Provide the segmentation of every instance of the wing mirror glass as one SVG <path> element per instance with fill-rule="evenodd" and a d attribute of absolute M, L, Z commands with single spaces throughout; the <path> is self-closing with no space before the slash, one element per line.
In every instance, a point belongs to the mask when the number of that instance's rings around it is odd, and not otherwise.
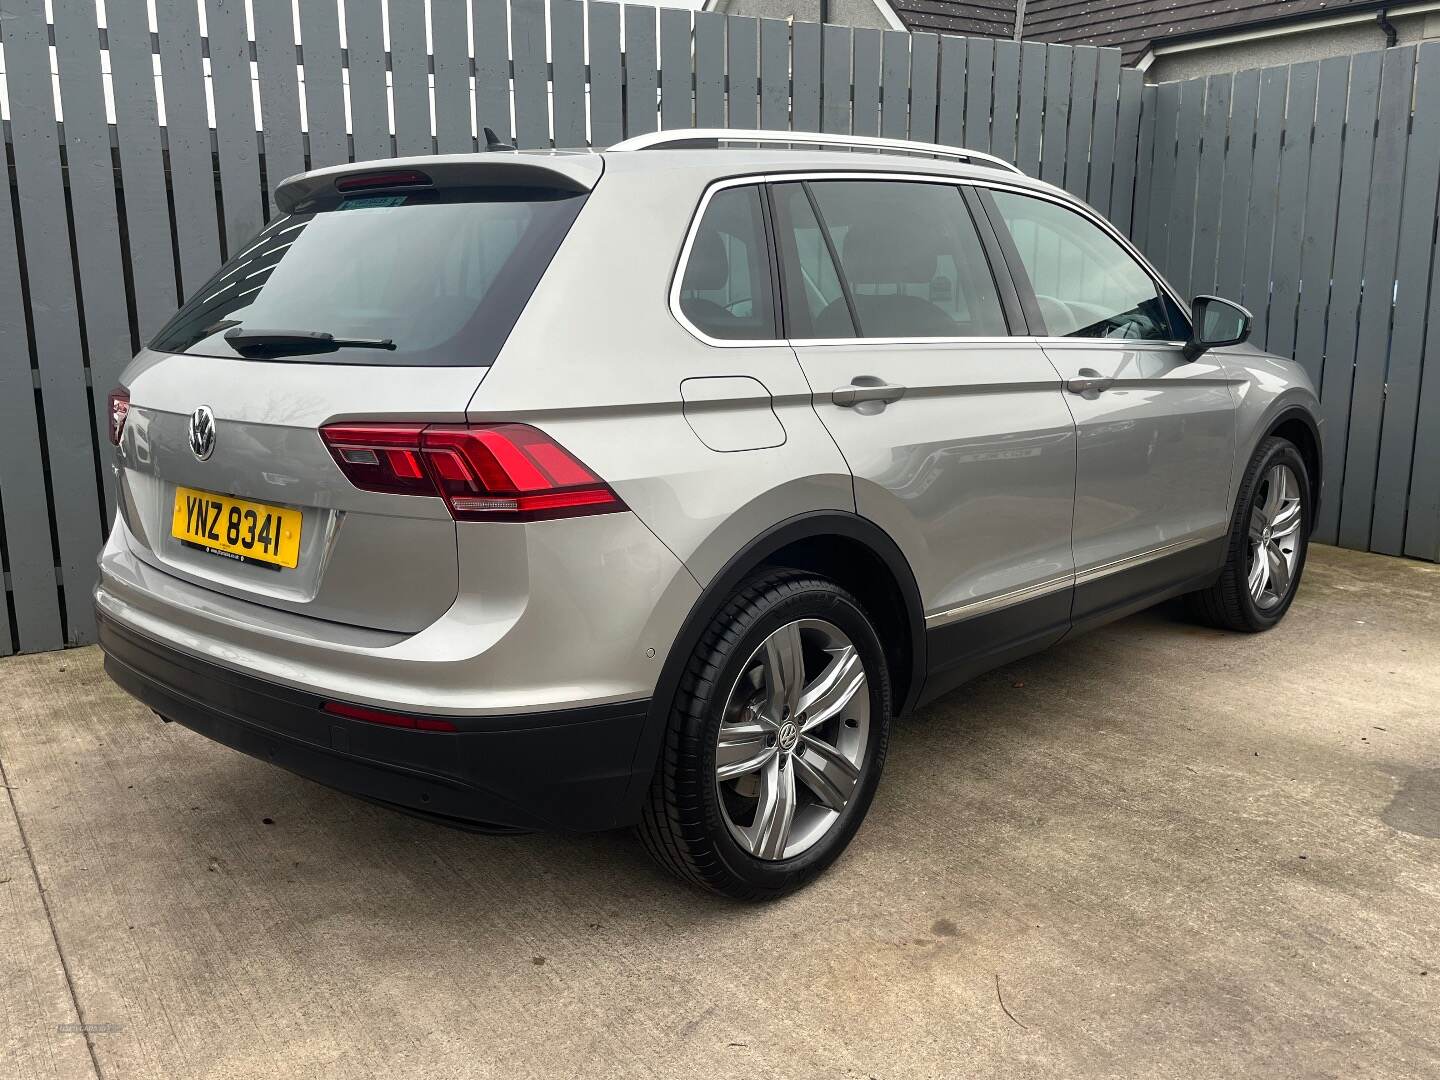
<path fill-rule="evenodd" d="M 1191 315 L 1192 328 L 1190 337 L 1184 347 L 1183 354 L 1187 360 L 1194 360 L 1209 349 L 1240 344 L 1249 338 L 1253 316 L 1244 307 L 1218 296 L 1202 295 L 1193 299 Z"/>

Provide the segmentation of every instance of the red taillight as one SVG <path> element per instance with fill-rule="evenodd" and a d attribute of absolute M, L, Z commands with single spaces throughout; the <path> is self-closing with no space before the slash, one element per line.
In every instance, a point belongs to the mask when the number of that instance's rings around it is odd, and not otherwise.
<path fill-rule="evenodd" d="M 620 511 L 626 508 L 610 487 L 545 433 L 523 424 L 468 425 L 340 424 L 322 427 L 321 434 L 337 463 L 353 484 L 363 489 L 398 494 L 441 496 L 457 520 L 533 520 Z"/>
<path fill-rule="evenodd" d="M 117 387 L 109 392 L 107 403 L 108 429 L 109 441 L 118 447 L 128 414 L 130 403 L 129 391 L 122 387 Z"/>
<path fill-rule="evenodd" d="M 432 179 L 426 174 L 418 171 L 406 170 L 391 171 L 342 177 L 335 182 L 335 188 L 341 192 L 430 185 Z"/>
<path fill-rule="evenodd" d="M 442 732 L 454 732 L 458 730 L 452 722 L 440 719 L 388 712 L 365 707 L 336 702 L 327 702 L 322 705 L 322 711 L 348 719 L 408 729 Z"/>

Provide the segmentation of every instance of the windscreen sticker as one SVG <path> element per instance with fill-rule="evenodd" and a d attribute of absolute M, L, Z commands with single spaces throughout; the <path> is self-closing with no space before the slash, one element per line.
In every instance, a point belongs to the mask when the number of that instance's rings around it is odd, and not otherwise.
<path fill-rule="evenodd" d="M 408 200 L 406 195 L 393 195 L 391 196 L 375 196 L 348 198 L 342 201 L 338 206 L 339 210 L 394 207 L 402 205 Z"/>

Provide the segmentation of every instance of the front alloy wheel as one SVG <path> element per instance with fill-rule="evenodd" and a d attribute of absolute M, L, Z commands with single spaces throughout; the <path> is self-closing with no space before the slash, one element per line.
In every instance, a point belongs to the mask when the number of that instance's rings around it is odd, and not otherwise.
<path fill-rule="evenodd" d="M 1249 535 L 1251 545 L 1248 587 L 1256 606 L 1262 610 L 1273 609 L 1288 597 L 1301 551 L 1301 528 L 1303 520 L 1300 484 L 1292 469 L 1283 462 L 1270 466 L 1257 490 L 1251 512 Z"/>

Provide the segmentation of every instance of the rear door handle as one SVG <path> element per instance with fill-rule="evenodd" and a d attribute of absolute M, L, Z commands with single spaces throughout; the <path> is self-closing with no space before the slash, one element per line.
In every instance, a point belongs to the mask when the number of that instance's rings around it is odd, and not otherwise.
<path fill-rule="evenodd" d="M 858 376 L 850 385 L 834 389 L 831 395 L 832 403 L 838 406 L 849 408 L 864 402 L 876 401 L 888 404 L 899 400 L 905 395 L 907 387 L 896 384 L 888 384 L 873 376 Z"/>

